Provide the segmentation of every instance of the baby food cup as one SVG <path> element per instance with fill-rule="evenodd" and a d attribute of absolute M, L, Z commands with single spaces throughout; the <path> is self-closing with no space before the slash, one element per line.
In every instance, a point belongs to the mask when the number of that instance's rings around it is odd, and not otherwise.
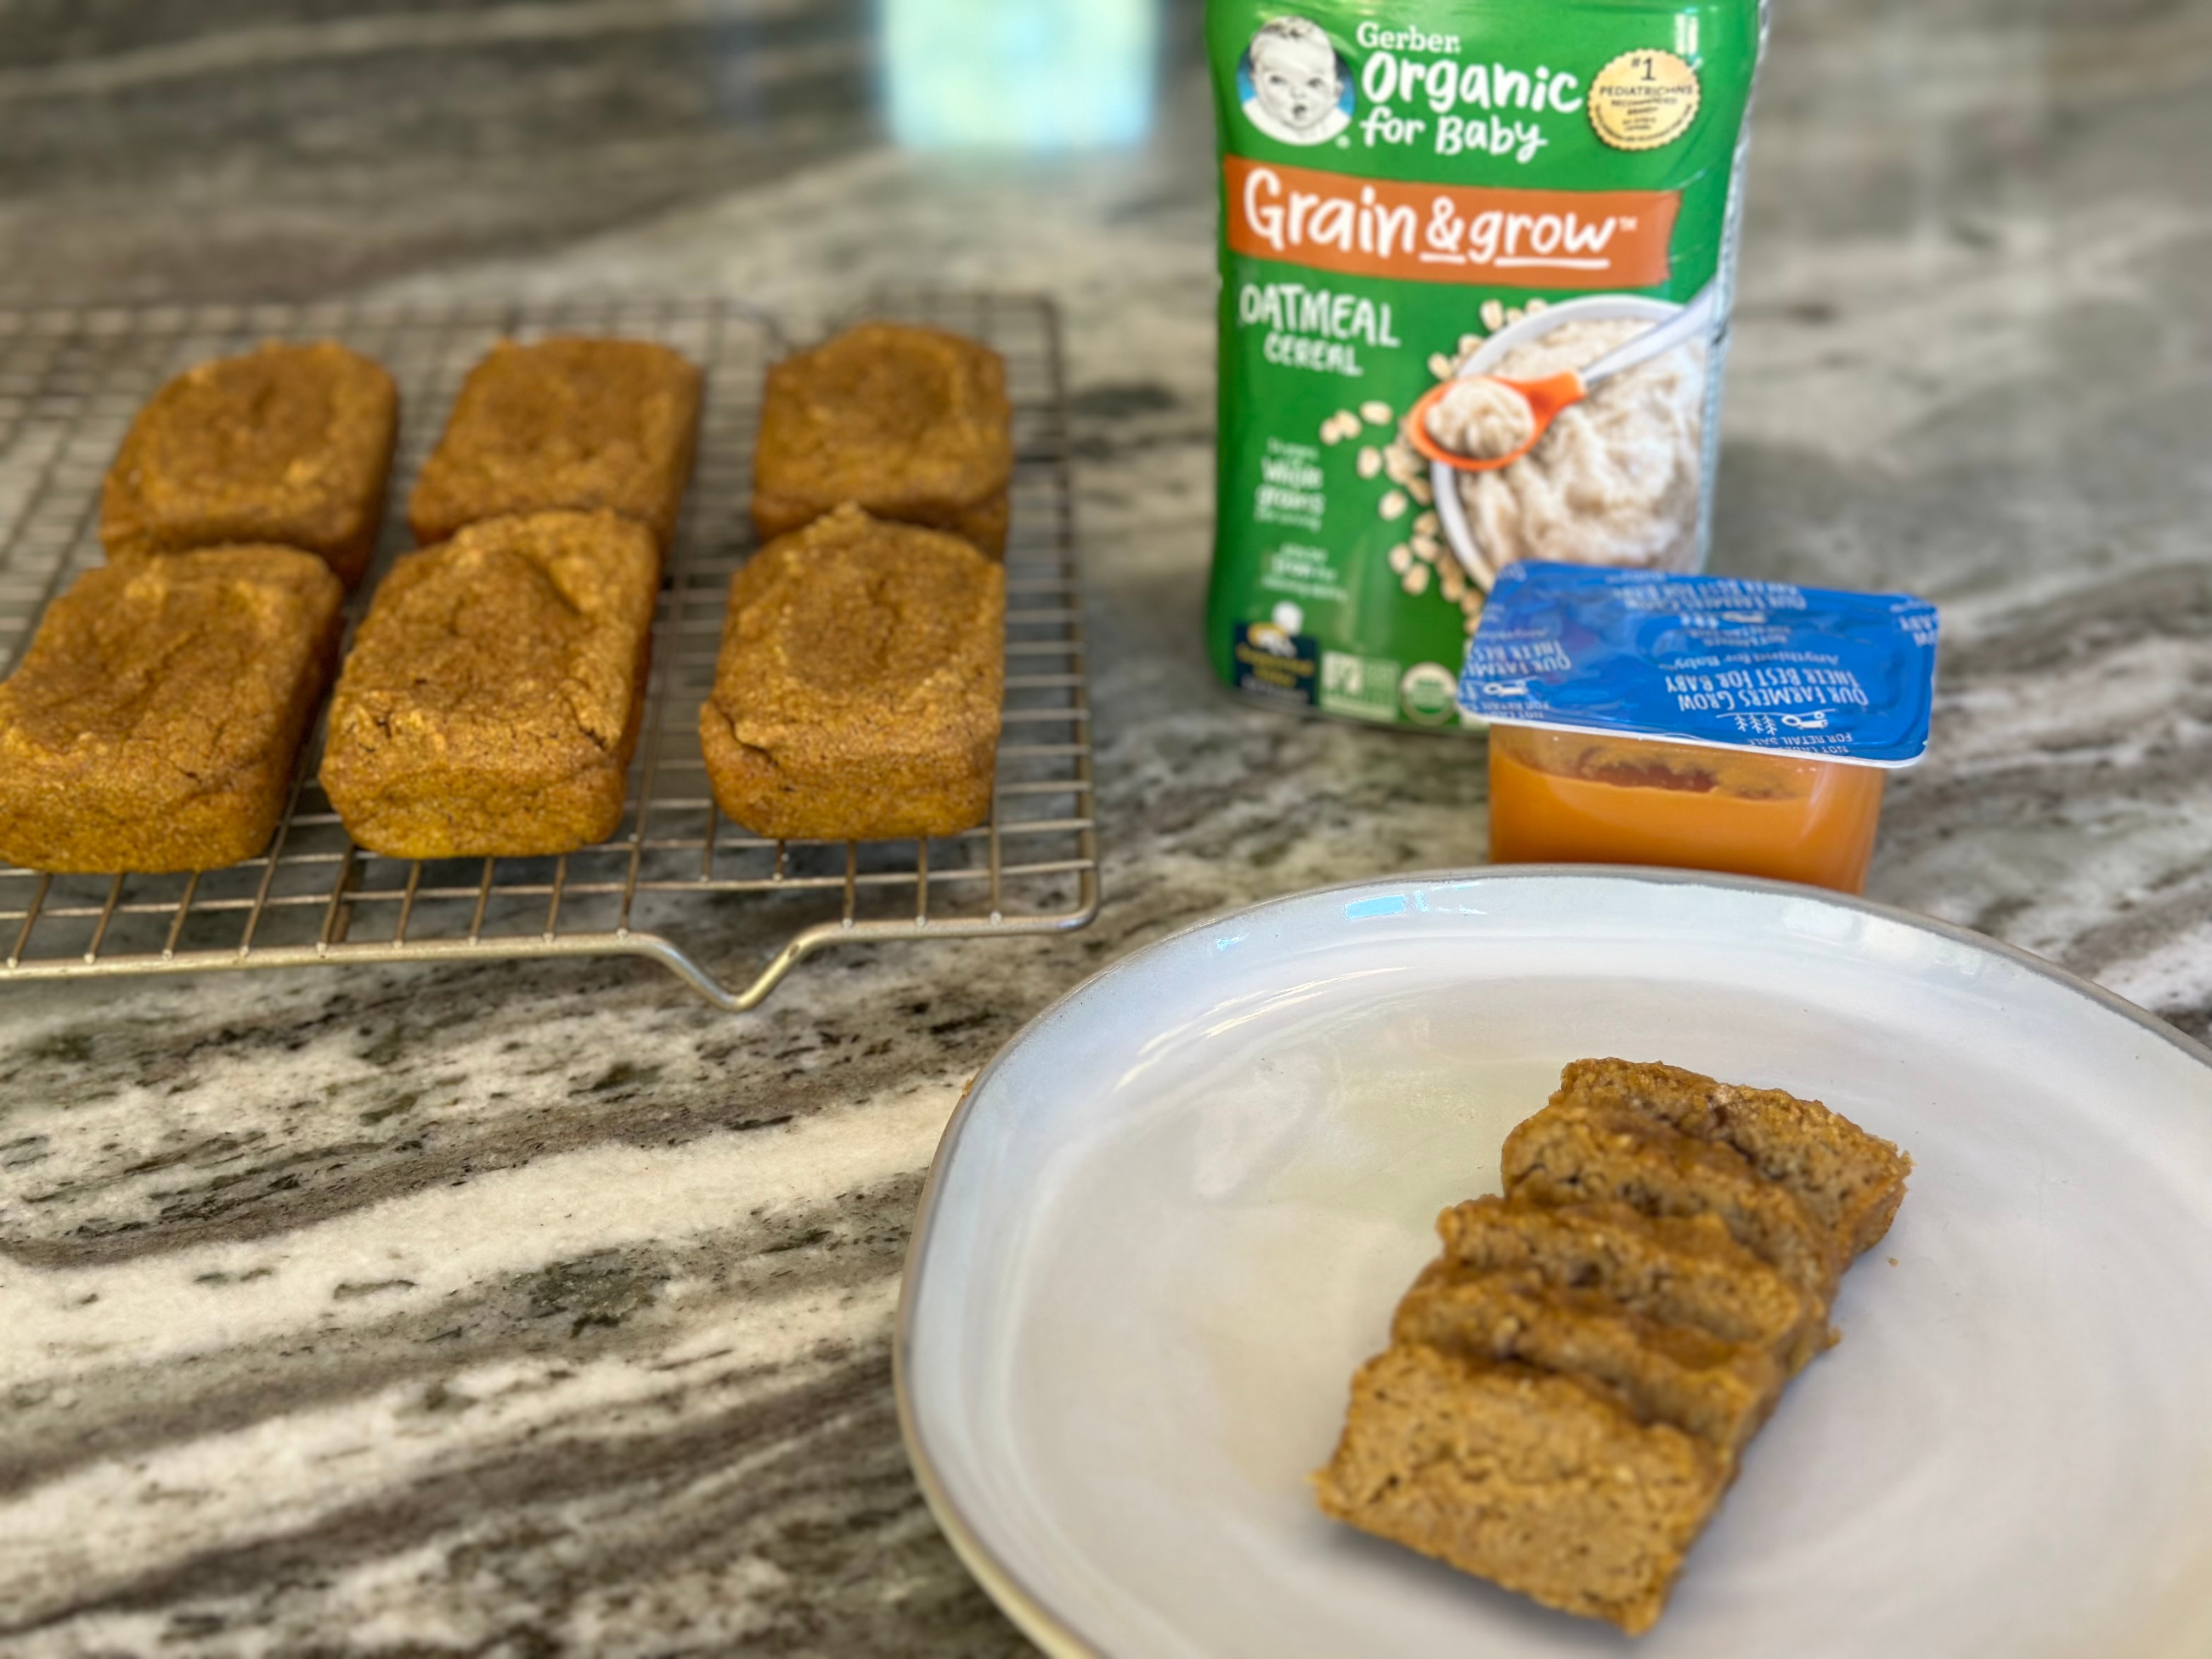
<path fill-rule="evenodd" d="M 1523 562 L 1502 572 L 1466 659 L 1459 694 L 1462 710 L 1489 724 L 1492 860 L 1648 864 L 1719 870 L 1861 892 L 1874 847 L 1887 771 L 1917 761 L 1926 750 L 1938 623 L 1934 606 L 1911 596 L 1855 593 L 1729 578 Z"/>

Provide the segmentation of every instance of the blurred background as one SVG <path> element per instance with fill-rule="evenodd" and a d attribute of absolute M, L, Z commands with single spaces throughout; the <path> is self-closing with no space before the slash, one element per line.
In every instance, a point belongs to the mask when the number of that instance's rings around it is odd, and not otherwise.
<path fill-rule="evenodd" d="M 771 184 L 811 163 L 890 143 L 921 150 L 1054 155 L 1139 146 L 1152 134 L 1162 81 L 1196 68 L 1197 4 L 1138 0 L 9 0 L 0 5 L 0 300 L 299 297 L 497 252 L 551 249 L 683 206 Z"/>

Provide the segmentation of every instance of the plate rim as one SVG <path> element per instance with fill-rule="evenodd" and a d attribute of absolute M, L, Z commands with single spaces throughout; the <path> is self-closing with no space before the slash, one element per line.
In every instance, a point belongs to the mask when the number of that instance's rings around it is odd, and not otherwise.
<path fill-rule="evenodd" d="M 979 1091 L 1019 1043 L 1093 988 L 1189 937 L 1241 919 L 1334 894 L 1500 879 L 1608 878 L 1650 886 L 1709 888 L 1808 900 L 1899 924 L 1996 957 L 2077 994 L 2157 1036 L 2212 1073 L 2212 1047 L 2191 1036 L 2156 1014 L 2036 952 L 1934 916 L 1857 896 L 1777 880 L 1686 869 L 1599 864 L 1524 864 L 1423 871 L 1351 879 L 1285 893 L 1200 917 L 1087 975 L 1024 1023 L 963 1087 L 932 1156 L 902 1269 L 891 1353 L 896 1419 L 910 1466 L 931 1515 L 965 1567 L 1017 1627 L 1054 1659 L 1112 1659 L 1108 1651 L 1055 1612 L 995 1555 L 951 1499 L 920 1434 L 909 1379 L 915 1301 L 935 1221 L 944 1170 L 956 1152 Z"/>

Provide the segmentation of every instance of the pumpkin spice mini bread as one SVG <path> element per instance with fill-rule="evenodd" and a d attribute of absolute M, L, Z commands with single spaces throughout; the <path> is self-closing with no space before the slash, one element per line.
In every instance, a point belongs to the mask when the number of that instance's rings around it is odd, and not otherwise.
<path fill-rule="evenodd" d="M 550 512 L 491 520 L 401 559 L 383 581 L 345 662 L 333 700 L 320 781 L 351 836 L 369 850 L 398 858 L 549 854 L 569 852 L 612 834 L 623 811 L 628 769 L 638 734 L 659 580 L 659 553 L 648 529 L 611 513 Z"/>
<path fill-rule="evenodd" d="M 409 502 L 409 523 L 418 545 L 444 541 L 468 525 L 495 517 L 559 509 L 613 511 L 649 527 L 664 555 L 672 540 L 694 457 L 703 383 L 698 368 L 671 349 L 648 341 L 558 337 L 528 345 L 503 340 L 469 371 L 440 441 L 422 470 Z"/>
<path fill-rule="evenodd" d="M 357 585 L 373 556 L 397 428 L 398 396 L 392 378 L 379 364 L 331 341 L 303 344 L 267 343 L 251 353 L 202 363 L 165 384 L 137 416 L 108 473 L 102 498 L 99 535 L 111 559 L 118 562 L 223 544 L 275 544 L 321 556 L 349 587 Z"/>
<path fill-rule="evenodd" d="M 323 560 L 288 548 L 247 546 L 191 551 L 91 569 L 49 606 L 18 667 L 0 687 L 0 860 L 55 872 L 166 872 L 212 869 L 254 856 L 265 848 L 293 784 L 298 749 L 331 669 L 341 625 L 342 585 Z"/>
<path fill-rule="evenodd" d="M 1004 556 L 1013 453 L 1003 360 L 988 348 L 963 337 L 928 328 L 868 321 L 775 365 L 769 373 L 756 458 L 752 514 L 757 531 L 764 539 L 797 529 L 842 502 L 852 501 L 875 516 L 939 529 L 961 536 L 993 559 Z"/>
<path fill-rule="evenodd" d="M 951 834 L 986 821 L 990 812 L 1004 676 L 1004 571 L 959 538 L 870 517 L 849 504 L 762 549 L 733 578 L 712 694 L 699 713 L 704 759 L 716 805 L 732 819 L 764 837 L 841 840 Z"/>
<path fill-rule="evenodd" d="M 1679 1568 L 1792 1374 L 1828 1343 L 1827 1313 L 1842 1269 L 1895 1215 L 1910 1159 L 1814 1101 L 1726 1085 L 1672 1067 L 1595 1060 L 1572 1062 L 1547 1105 L 1508 1135 L 1503 1158 L 1507 1194 L 1455 1205 L 1437 1219 L 1443 1249 L 1398 1305 L 1389 1348 L 1360 1370 L 1334 1455 L 1313 1479 L 1321 1507 L 1333 1516 L 1568 1612 L 1609 1620 L 1635 1635 L 1657 1621 Z"/>

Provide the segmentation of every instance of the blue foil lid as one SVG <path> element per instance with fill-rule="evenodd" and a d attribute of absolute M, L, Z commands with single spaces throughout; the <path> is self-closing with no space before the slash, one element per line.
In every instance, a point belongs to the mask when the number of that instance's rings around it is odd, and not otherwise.
<path fill-rule="evenodd" d="M 1457 695 L 1462 710 L 1489 721 L 1634 735 L 1716 746 L 1804 752 L 1884 767 L 1910 764 L 1928 744 L 1938 623 L 1935 606 L 1911 595 L 1858 593 L 1733 578 L 1525 562 L 1508 566 L 1498 576 L 1467 656 Z"/>

